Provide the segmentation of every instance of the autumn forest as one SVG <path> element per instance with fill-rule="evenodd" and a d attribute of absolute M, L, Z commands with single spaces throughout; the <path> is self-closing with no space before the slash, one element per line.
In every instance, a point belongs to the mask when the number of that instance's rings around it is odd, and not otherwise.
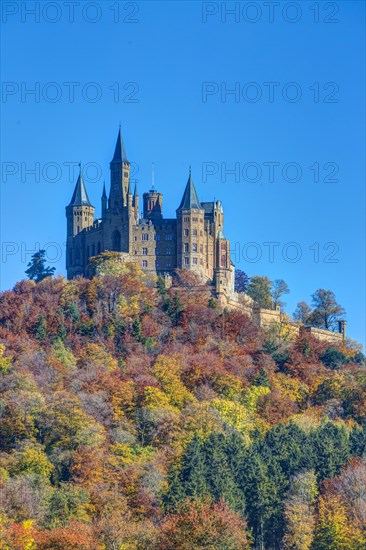
<path fill-rule="evenodd" d="M 255 550 L 361 550 L 366 548 L 366 361 L 358 345 L 350 340 L 338 346 L 317 340 L 305 332 L 295 339 L 285 325 L 261 332 L 242 312 L 222 310 L 207 286 L 199 283 L 191 272 L 177 271 L 174 287 L 167 289 L 162 279 L 149 278 L 136 264 L 117 262 L 112 257 L 95 266 L 95 275 L 91 280 L 80 278 L 69 281 L 51 274 L 39 282 L 24 280 L 0 295 L 0 550 Z"/>

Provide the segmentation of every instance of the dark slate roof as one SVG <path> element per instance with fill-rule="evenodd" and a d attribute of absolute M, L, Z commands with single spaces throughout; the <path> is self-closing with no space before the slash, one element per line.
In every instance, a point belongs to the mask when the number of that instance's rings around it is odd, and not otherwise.
<path fill-rule="evenodd" d="M 205 214 L 213 214 L 214 210 L 214 202 L 202 202 L 201 205 L 205 212 Z"/>
<path fill-rule="evenodd" d="M 106 190 L 105 186 L 105 182 L 104 181 L 103 189 L 102 198 L 107 198 Z"/>
<path fill-rule="evenodd" d="M 74 191 L 71 201 L 69 205 L 70 206 L 93 206 L 90 201 L 88 196 L 84 182 L 80 170 L 80 172 Z"/>
<path fill-rule="evenodd" d="M 137 185 L 137 183 L 135 183 L 134 190 L 134 197 L 138 196 Z"/>
<path fill-rule="evenodd" d="M 177 210 L 177 211 L 185 209 L 202 209 L 194 184 L 190 170 L 189 176 L 182 200 Z"/>
<path fill-rule="evenodd" d="M 121 128 L 119 128 L 119 133 L 118 133 L 114 156 L 111 162 L 124 162 L 129 163 L 126 153 L 122 135 L 121 130 Z"/>

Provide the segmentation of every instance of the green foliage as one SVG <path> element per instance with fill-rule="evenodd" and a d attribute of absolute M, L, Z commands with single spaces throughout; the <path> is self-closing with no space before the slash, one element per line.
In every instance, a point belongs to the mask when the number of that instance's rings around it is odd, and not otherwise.
<path fill-rule="evenodd" d="M 54 267 L 46 267 L 46 258 L 45 260 L 46 250 L 40 250 L 32 255 L 31 261 L 28 264 L 28 268 L 25 272 L 29 279 L 33 280 L 38 283 L 47 277 L 52 276 L 56 268 Z"/>
<path fill-rule="evenodd" d="M 309 317 L 309 323 L 317 327 L 328 330 L 335 329 L 338 321 L 344 318 L 345 314 L 345 310 L 341 305 L 337 303 L 334 293 L 330 290 L 318 289 L 312 296 L 312 300 L 313 310 Z"/>
<path fill-rule="evenodd" d="M 254 276 L 250 278 L 250 281 L 246 291 L 249 296 L 261 307 L 269 309 L 272 309 L 273 305 L 271 290 L 272 281 L 268 277 L 262 276 Z"/>
<path fill-rule="evenodd" d="M 41 341 L 42 342 L 44 341 L 47 335 L 47 325 L 44 316 L 40 315 L 36 326 L 35 329 L 35 337 L 36 339 Z"/>
<path fill-rule="evenodd" d="M 346 355 L 339 350 L 333 347 L 328 347 L 319 357 L 323 364 L 327 367 L 335 370 L 340 368 L 349 361 Z"/>

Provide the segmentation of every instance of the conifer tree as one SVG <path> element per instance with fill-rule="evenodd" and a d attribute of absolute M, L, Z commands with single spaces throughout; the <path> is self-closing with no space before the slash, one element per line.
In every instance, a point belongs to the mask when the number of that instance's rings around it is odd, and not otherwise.
<path fill-rule="evenodd" d="M 31 261 L 27 265 L 28 269 L 25 272 L 29 279 L 33 280 L 37 283 L 41 281 L 45 278 L 53 275 L 56 267 L 46 267 L 46 261 L 45 257 L 46 251 L 44 250 L 40 250 L 32 255 Z"/>

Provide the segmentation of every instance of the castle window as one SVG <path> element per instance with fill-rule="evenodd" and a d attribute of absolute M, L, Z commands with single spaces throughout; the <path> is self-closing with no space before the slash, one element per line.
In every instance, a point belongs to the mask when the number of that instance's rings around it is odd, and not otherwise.
<path fill-rule="evenodd" d="M 144 241 L 148 241 L 149 235 L 145 233 L 143 233 L 141 237 L 142 240 Z"/>
<path fill-rule="evenodd" d="M 185 222 L 189 222 L 189 216 L 188 218 L 187 216 L 183 218 L 184 223 Z"/>
<path fill-rule="evenodd" d="M 193 229 L 193 233 L 192 231 L 193 236 L 197 236 L 197 229 Z"/>
<path fill-rule="evenodd" d="M 143 248 L 142 250 L 142 254 L 144 255 L 148 255 L 148 249 L 147 248 Z"/>
<path fill-rule="evenodd" d="M 203 265 L 203 260 L 201 257 L 200 264 Z"/>
<path fill-rule="evenodd" d="M 128 176 L 128 172 L 124 172 L 124 177 L 127 178 Z"/>
<path fill-rule="evenodd" d="M 166 255 L 171 255 L 171 248 L 166 248 Z"/>
<path fill-rule="evenodd" d="M 197 252 L 197 245 L 195 242 L 192 246 L 192 252 Z"/>
<path fill-rule="evenodd" d="M 137 241 L 137 236 L 135 236 L 134 239 L 134 241 Z"/>
<path fill-rule="evenodd" d="M 189 236 L 189 230 L 188 229 L 184 229 L 184 236 Z"/>
<path fill-rule="evenodd" d="M 78 227 L 77 225 L 77 233 L 79 233 L 80 229 L 79 225 Z"/>
<path fill-rule="evenodd" d="M 185 257 L 184 259 L 184 263 L 185 265 L 189 265 L 189 257 Z"/>
<path fill-rule="evenodd" d="M 166 234 L 165 236 L 165 240 L 168 241 L 172 240 L 173 238 L 172 234 Z"/>
<path fill-rule="evenodd" d="M 184 252 L 188 253 L 189 251 L 189 245 L 188 243 L 184 243 Z"/>
<path fill-rule="evenodd" d="M 193 257 L 192 259 L 192 263 L 195 265 L 197 265 L 197 257 Z"/>
<path fill-rule="evenodd" d="M 160 235 L 155 235 L 155 239 L 156 241 L 160 241 Z"/>
<path fill-rule="evenodd" d="M 193 218 L 192 219 L 193 222 L 198 222 L 198 218 L 195 217 Z"/>
<path fill-rule="evenodd" d="M 145 260 L 143 260 L 142 263 L 142 267 L 143 267 L 147 268 L 148 266 L 148 262 Z"/>
<path fill-rule="evenodd" d="M 203 247 L 204 246 L 200 245 L 200 252 L 202 255 L 203 251 Z"/>
<path fill-rule="evenodd" d="M 119 231 L 117 230 L 115 230 L 112 235 L 112 250 L 115 251 L 119 251 L 121 247 L 121 235 Z"/>
<path fill-rule="evenodd" d="M 166 267 L 169 268 L 171 267 L 171 262 L 166 262 Z"/>

